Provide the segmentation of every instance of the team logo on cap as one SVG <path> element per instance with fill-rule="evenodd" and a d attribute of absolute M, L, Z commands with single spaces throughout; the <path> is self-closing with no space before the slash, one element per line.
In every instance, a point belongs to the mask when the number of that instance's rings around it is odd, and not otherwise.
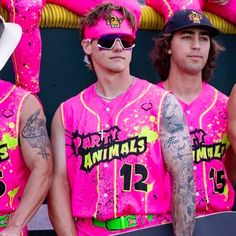
<path fill-rule="evenodd" d="M 118 16 L 110 15 L 106 20 L 106 24 L 109 25 L 111 25 L 112 28 L 120 28 L 120 26 L 123 20 L 117 17 Z"/>
<path fill-rule="evenodd" d="M 201 23 L 202 16 L 198 13 L 194 11 L 191 11 L 193 12 L 188 15 L 190 20 L 194 22 L 195 23 Z"/>

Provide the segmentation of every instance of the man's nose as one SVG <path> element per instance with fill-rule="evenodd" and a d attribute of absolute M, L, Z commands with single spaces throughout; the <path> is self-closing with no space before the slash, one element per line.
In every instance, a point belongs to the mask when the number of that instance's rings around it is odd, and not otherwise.
<path fill-rule="evenodd" d="M 121 40 L 118 38 L 117 38 L 114 44 L 113 50 L 123 50 L 123 46 Z"/>
<path fill-rule="evenodd" d="M 200 49 L 201 45 L 200 41 L 198 37 L 194 37 L 192 43 L 192 48 L 196 49 Z"/>

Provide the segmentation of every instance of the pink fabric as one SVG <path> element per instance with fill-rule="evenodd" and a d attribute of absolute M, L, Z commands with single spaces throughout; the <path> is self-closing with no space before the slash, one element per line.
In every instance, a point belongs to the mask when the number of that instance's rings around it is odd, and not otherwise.
<path fill-rule="evenodd" d="M 20 149 L 18 133 L 19 131 L 19 118 L 22 104 L 29 93 L 21 89 L 14 86 L 10 83 L 0 80 L 0 108 L 1 112 L 0 127 L 0 139 L 1 143 L 0 152 L 0 182 L 1 186 L 0 190 L 0 215 L 5 215 L 14 212 L 17 208 L 20 203 L 21 198 L 27 181 L 29 176 L 30 172 L 25 163 Z"/>
<path fill-rule="evenodd" d="M 48 3 L 54 3 L 62 6 L 67 8 L 75 13 L 83 16 L 87 14 L 90 10 L 94 8 L 99 4 L 107 2 L 110 2 L 116 5 L 121 5 L 126 7 L 133 12 L 136 17 L 137 21 L 138 22 L 140 18 L 141 11 L 141 7 L 137 0 L 85 0 L 47 0 Z"/>
<path fill-rule="evenodd" d="M 120 5 L 125 7 L 133 13 L 136 19 L 137 25 L 135 31 L 131 34 L 135 35 L 136 31 L 137 31 L 139 22 L 140 21 L 141 11 L 141 6 L 138 2 L 137 0 L 85 0 L 76 1 L 72 0 L 48 0 L 47 2 L 58 4 L 65 7 L 74 12 L 77 14 L 84 16 L 85 15 L 91 10 L 101 3 L 110 2 L 118 6 Z M 92 28 L 88 36 L 86 36 L 86 38 L 94 38 L 96 35 L 96 39 L 99 36 L 95 33 L 98 33 L 100 37 L 100 35 L 105 34 L 106 29 L 109 32 L 113 33 L 113 32 L 117 33 L 117 29 L 113 28 L 113 30 L 112 31 L 110 26 L 105 27 L 105 26 L 101 20 L 97 26 L 101 27 L 101 33 L 98 28 L 92 27 Z M 128 29 L 128 25 L 127 24 L 126 29 Z M 120 31 L 125 30 L 124 28 Z M 123 23 L 122 28 L 124 27 Z M 94 31 L 93 34 L 91 31 Z"/>
<path fill-rule="evenodd" d="M 203 9 L 203 10 L 211 12 L 219 16 L 220 16 L 226 20 L 236 25 L 236 0 L 229 0 L 229 2 L 227 4 L 223 5 L 219 5 L 211 3 L 210 3 L 206 1 L 205 2 Z"/>
<path fill-rule="evenodd" d="M 185 9 L 193 9 L 197 10 L 201 12 L 202 5 L 200 4 L 202 3 L 197 0 L 192 1 L 186 0 L 145 0 L 147 5 L 152 7 L 153 8 L 159 13 L 163 16 L 164 16 L 165 22 L 177 11 Z"/>
<path fill-rule="evenodd" d="M 39 27 L 40 19 L 44 2 L 44 0 L 21 0 L 17 1 L 13 0 L 2 0 L 1 3 L 9 12 L 10 16 L 10 21 L 17 23 L 21 26 L 23 30 L 23 34 L 20 42 L 14 53 L 12 58 L 16 79 L 16 84 L 21 87 L 33 92 L 33 93 L 37 93 L 40 91 L 39 84 L 39 78 L 41 58 L 41 39 Z"/>
<path fill-rule="evenodd" d="M 81 231 L 86 231 L 86 223 L 83 224 L 84 220 L 89 219 L 95 216 L 97 219 L 104 220 L 131 214 L 140 215 L 145 215 L 150 214 L 159 215 L 159 223 L 164 223 L 171 220 L 170 216 L 171 208 L 171 180 L 169 172 L 166 169 L 163 160 L 159 138 L 159 123 L 161 118 L 160 109 L 162 105 L 162 100 L 166 94 L 164 90 L 156 89 L 156 87 L 144 80 L 136 79 L 135 83 L 127 92 L 107 103 L 96 94 L 94 84 L 76 96 L 68 100 L 61 106 L 65 129 L 66 149 L 66 156 L 68 175 L 72 196 L 72 211 L 74 217 L 81 219 L 80 226 Z M 134 184 L 140 182 L 142 175 L 144 178 L 138 186 Z M 130 170 L 132 178 L 126 175 Z"/>
<path fill-rule="evenodd" d="M 137 22 L 139 22 L 141 13 L 141 7 L 137 0 L 47 0 L 47 2 L 52 3 L 54 3 L 63 6 L 76 13 L 83 16 L 87 14 L 90 10 L 94 8 L 99 4 L 107 2 L 110 2 L 116 5 L 121 5 L 126 7 L 130 10 L 132 11 L 136 18 Z"/>
<path fill-rule="evenodd" d="M 234 190 L 227 175 L 224 164 L 226 153 L 229 146 L 229 141 L 227 135 L 227 113 L 226 109 L 227 105 L 228 97 L 218 91 L 210 85 L 204 83 L 201 94 L 190 104 L 186 105 L 183 101 L 179 100 L 184 112 L 189 128 L 192 139 L 193 156 L 196 192 L 196 209 L 197 215 L 209 214 L 220 211 L 227 211 L 232 209 L 234 202 Z M 162 82 L 157 85 L 163 88 L 163 84 Z"/>
<path fill-rule="evenodd" d="M 84 30 L 85 38 L 88 38 L 93 39 L 98 38 L 103 35 L 110 34 L 117 34 L 117 33 L 121 34 L 125 34 L 132 35 L 135 39 L 135 31 L 133 31 L 127 19 L 122 20 L 123 15 L 116 11 L 113 11 L 110 19 L 106 21 L 104 18 L 101 18 L 95 26 L 87 27 L 85 27 L 85 32 Z"/>
<path fill-rule="evenodd" d="M 228 4 L 222 5 L 218 5 L 214 3 L 210 3 L 206 0 L 196 0 L 192 1 L 186 0 L 145 0 L 147 5 L 152 7 L 153 8 L 159 13 L 164 16 L 165 22 L 169 19 L 169 17 L 173 15 L 173 13 L 179 10 L 186 9 L 194 9 L 200 11 L 204 10 L 207 11 L 214 13 L 220 16 L 230 22 L 234 24 L 236 24 L 236 0 L 229 0 Z"/>

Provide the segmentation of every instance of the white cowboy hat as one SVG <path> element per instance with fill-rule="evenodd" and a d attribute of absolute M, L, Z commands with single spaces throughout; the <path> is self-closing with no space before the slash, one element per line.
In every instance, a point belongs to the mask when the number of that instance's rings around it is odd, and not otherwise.
<path fill-rule="evenodd" d="M 2 17 L 0 15 L 0 35 L 1 33 L 0 39 L 0 70 L 2 70 L 2 69 L 8 60 L 12 53 L 13 53 L 21 38 L 22 32 L 21 26 L 15 23 L 6 23 Z M 1 30 L 2 31 L 2 35 L 1 32 Z"/>

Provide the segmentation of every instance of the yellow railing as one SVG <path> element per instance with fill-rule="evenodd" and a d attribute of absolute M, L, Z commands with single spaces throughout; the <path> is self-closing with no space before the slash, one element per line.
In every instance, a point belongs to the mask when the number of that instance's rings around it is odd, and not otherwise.
<path fill-rule="evenodd" d="M 43 10 L 40 26 L 42 28 L 79 28 L 80 24 L 81 17 L 61 6 L 53 4 L 46 4 Z M 146 6 L 142 6 L 142 11 L 140 24 L 138 29 L 147 30 L 161 30 L 164 24 L 164 20 L 162 16 L 155 12 L 155 10 L 150 7 Z M 236 26 L 232 24 L 220 17 L 212 13 L 208 12 L 203 13 L 210 19 L 211 23 L 223 33 L 226 34 L 236 34 Z M 8 17 L 8 13 L 7 10 L 0 6 L 0 13 L 7 21 Z"/>

